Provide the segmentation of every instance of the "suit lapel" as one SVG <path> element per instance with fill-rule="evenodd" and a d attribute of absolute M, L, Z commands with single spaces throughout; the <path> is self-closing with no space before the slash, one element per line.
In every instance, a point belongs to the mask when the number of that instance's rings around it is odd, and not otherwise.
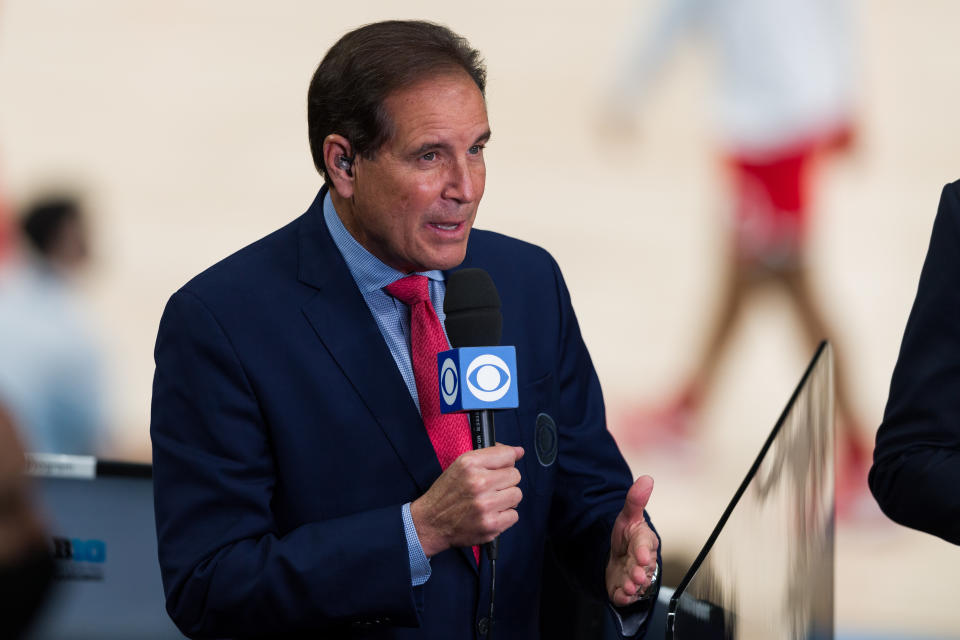
<path fill-rule="evenodd" d="M 322 211 L 322 201 L 326 191 L 325 186 L 303 218 L 299 233 L 299 279 L 319 291 L 302 309 L 319 338 L 364 402 L 394 448 L 421 491 L 426 491 L 441 473 L 440 466 L 419 414 L 393 358 L 365 301 L 326 227 Z"/>

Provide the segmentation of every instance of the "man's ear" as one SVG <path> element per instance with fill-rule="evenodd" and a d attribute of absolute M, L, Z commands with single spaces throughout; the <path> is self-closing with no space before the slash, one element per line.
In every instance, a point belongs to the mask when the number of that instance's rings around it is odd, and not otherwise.
<path fill-rule="evenodd" d="M 323 157 L 328 179 L 332 187 L 341 198 L 352 198 L 354 187 L 354 174 L 353 170 L 354 154 L 351 143 L 340 134 L 330 134 L 323 141 Z"/>

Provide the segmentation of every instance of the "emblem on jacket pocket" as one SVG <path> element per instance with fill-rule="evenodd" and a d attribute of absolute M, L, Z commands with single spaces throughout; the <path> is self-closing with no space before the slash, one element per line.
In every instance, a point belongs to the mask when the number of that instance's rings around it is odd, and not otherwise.
<path fill-rule="evenodd" d="M 535 432 L 535 449 L 537 457 L 541 465 L 546 467 L 552 465 L 556 460 L 558 448 L 558 435 L 556 425 L 552 417 L 545 413 L 537 414 Z"/>

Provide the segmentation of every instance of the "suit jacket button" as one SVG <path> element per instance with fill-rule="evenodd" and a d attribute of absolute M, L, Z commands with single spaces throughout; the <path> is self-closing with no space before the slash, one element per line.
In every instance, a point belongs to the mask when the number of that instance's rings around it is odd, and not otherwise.
<path fill-rule="evenodd" d="M 483 617 L 478 621 L 477 626 L 477 630 L 480 635 L 487 635 L 489 628 L 489 620 L 487 617 Z"/>

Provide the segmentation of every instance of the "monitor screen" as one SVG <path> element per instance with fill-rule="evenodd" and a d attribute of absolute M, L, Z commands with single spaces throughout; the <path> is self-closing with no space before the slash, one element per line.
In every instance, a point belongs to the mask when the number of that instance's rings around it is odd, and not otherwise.
<path fill-rule="evenodd" d="M 36 493 L 47 521 L 55 567 L 54 587 L 27 638 L 31 640 L 130 639 L 183 638 L 166 613 L 157 555 L 150 465 L 106 462 L 79 456 L 28 454 L 28 469 L 36 484 Z"/>
<path fill-rule="evenodd" d="M 833 638 L 834 496 L 834 392 L 832 351 L 828 343 L 822 343 L 744 480 L 695 561 L 670 599 L 667 626 L 667 640 L 714 639 L 763 640 Z"/>

